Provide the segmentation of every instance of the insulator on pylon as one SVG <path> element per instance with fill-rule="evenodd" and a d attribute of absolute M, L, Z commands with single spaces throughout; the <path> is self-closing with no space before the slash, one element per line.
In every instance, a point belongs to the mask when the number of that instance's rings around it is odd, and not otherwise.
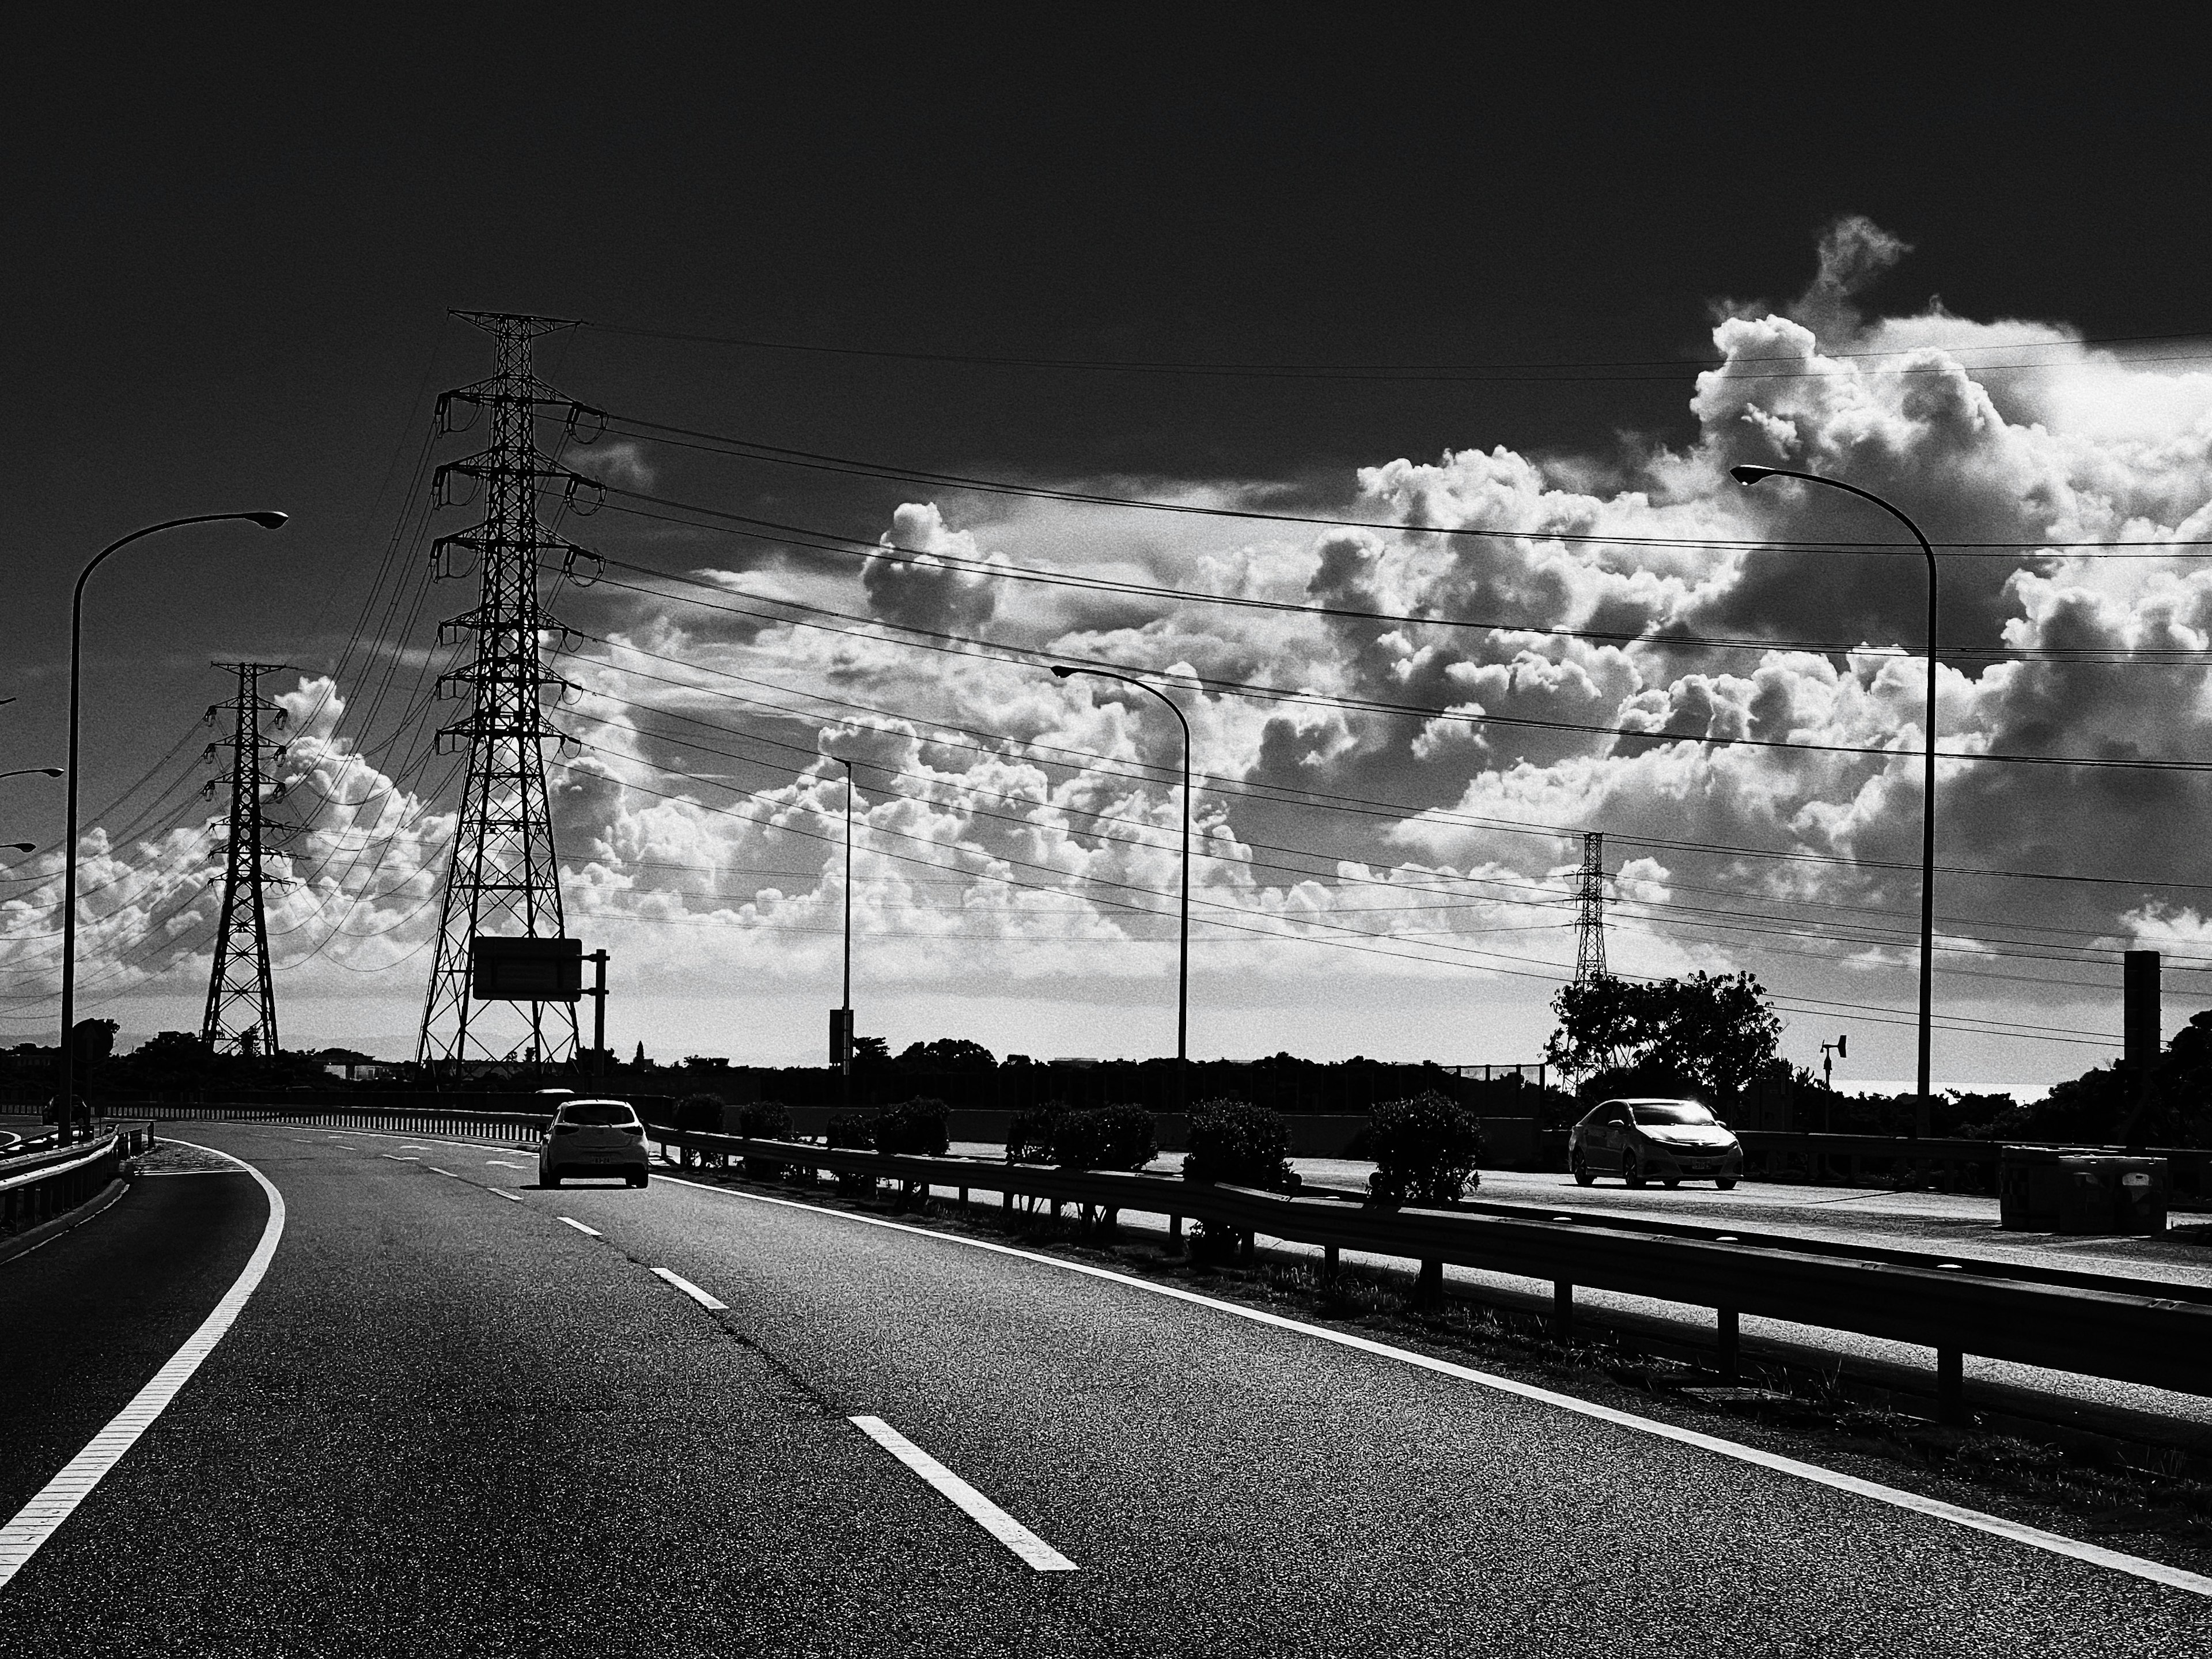
<path fill-rule="evenodd" d="M 571 547 L 563 556 L 562 576 L 572 585 L 581 588 L 593 586 L 604 574 L 605 562 L 603 556 L 588 550 Z M 588 561 L 588 573 L 580 568 Z M 562 629 L 564 638 L 571 630 Z"/>
<path fill-rule="evenodd" d="M 569 473 L 564 489 L 564 505 L 579 517 L 592 516 L 604 503 L 606 492 L 605 485 L 599 481 L 579 474 Z"/>
<path fill-rule="evenodd" d="M 478 400 L 472 389 L 463 388 L 441 392 L 436 403 L 434 420 L 437 432 L 442 435 L 470 430 L 475 424 Z M 460 420 L 454 411 L 464 408 L 469 411 L 466 421 Z"/>
<path fill-rule="evenodd" d="M 606 429 L 608 416 L 604 410 L 579 404 L 570 404 L 564 428 L 569 441 L 581 446 L 587 446 L 596 441 Z"/>

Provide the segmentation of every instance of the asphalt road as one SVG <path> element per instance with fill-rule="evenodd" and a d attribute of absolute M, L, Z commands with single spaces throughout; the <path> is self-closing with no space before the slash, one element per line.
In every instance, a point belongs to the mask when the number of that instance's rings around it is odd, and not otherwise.
<path fill-rule="evenodd" d="M 284 1194 L 289 1220 L 266 1278 L 234 1327 L 164 1414 L 0 1595 L 0 1651 L 39 1655 L 1346 1654 L 2202 1654 L 2212 1642 L 2212 1600 L 1388 1358 L 1006 1253 L 658 1178 L 650 1189 L 537 1189 L 527 1155 L 316 1131 L 198 1125 L 187 1133 L 248 1158 Z M 216 1174 L 144 1179 L 108 1214 L 0 1268 L 0 1384 L 11 1389 L 0 1462 L 0 1516 L 46 1480 L 214 1304 L 258 1237 L 267 1206 L 250 1176 Z M 1074 1563 L 1075 1571 L 1039 1573 L 848 1420 L 878 1417 Z M 653 1268 L 667 1268 L 727 1307 L 706 1309 Z"/>

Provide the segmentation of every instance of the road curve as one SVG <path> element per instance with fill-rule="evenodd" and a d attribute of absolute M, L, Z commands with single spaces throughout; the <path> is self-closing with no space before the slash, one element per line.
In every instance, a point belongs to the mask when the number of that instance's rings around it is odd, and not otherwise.
<path fill-rule="evenodd" d="M 2202 1653 L 2212 1638 L 2212 1600 L 1215 1310 L 1010 1255 L 684 1184 L 538 1191 L 526 1154 L 320 1132 L 213 1124 L 180 1132 L 252 1160 L 285 1194 L 289 1231 L 254 1298 L 173 1406 L 0 1596 L 0 1650 L 33 1652 L 609 1654 L 1371 1654 Z M 0 1264 L 0 1330 L 76 1289 L 88 1330 L 149 1326 L 136 1348 L 79 1352 L 102 1398 L 126 1397 L 164 1358 L 150 1326 L 186 1332 L 258 1223 L 250 1182 L 212 1176 L 143 1182 L 113 1219 L 161 1233 L 179 1270 L 120 1312 L 117 1278 L 96 1273 L 98 1227 L 33 1279 Z M 11 1414 L 36 1448 L 9 1452 L 13 1491 L 66 1459 L 98 1407 L 51 1383 Z M 1043 1572 L 852 1419 L 878 1420 L 1075 1569 Z"/>

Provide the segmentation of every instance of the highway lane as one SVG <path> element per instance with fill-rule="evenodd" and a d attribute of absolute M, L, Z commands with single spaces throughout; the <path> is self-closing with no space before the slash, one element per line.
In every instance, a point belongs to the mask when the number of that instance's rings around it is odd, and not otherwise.
<path fill-rule="evenodd" d="M 168 1413 L 0 1598 L 0 1649 L 44 1629 L 36 1650 L 204 1652 L 712 1653 L 1346 1653 L 2009 1652 L 2027 1642 L 2080 1653 L 2189 1653 L 2212 1638 L 2212 1602 L 1390 1360 L 1017 1256 L 659 1180 L 650 1190 L 532 1188 L 525 1156 L 454 1146 L 291 1131 L 208 1125 L 188 1133 L 252 1158 L 286 1193 L 289 1230 L 258 1295 Z M 1076 1572 L 1037 1574 L 847 1421 L 878 1416 L 1076 1562 Z M 659 1266 L 728 1305 L 706 1310 L 650 1271 Z"/>
<path fill-rule="evenodd" d="M 135 1183 L 99 1215 L 0 1263 L 0 1518 L 11 1516 L 123 1406 L 191 1333 L 239 1273 L 261 1231 L 267 1209 L 259 1188 L 247 1176 L 153 1177 Z"/>

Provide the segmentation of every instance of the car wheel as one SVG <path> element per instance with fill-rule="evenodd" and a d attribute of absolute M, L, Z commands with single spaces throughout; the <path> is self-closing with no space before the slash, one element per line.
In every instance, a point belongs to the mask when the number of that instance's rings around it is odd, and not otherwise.
<path fill-rule="evenodd" d="M 1662 1185 L 1669 1190 L 1678 1188 L 1681 1183 L 1681 1178 L 1678 1176 L 1663 1178 Z"/>
<path fill-rule="evenodd" d="M 1632 1188 L 1642 1188 L 1646 1183 L 1646 1176 L 1641 1163 L 1640 1156 L 1632 1153 L 1624 1159 L 1623 1173 L 1626 1184 Z"/>
<path fill-rule="evenodd" d="M 1718 1177 L 1716 1182 L 1717 1188 L 1723 1191 L 1731 1190 L 1735 1187 L 1738 1180 L 1735 1177 Z"/>
<path fill-rule="evenodd" d="M 1595 1177 L 1588 1169 L 1581 1155 L 1577 1152 L 1571 1161 L 1571 1170 L 1577 1185 L 1586 1187 L 1593 1185 Z"/>
<path fill-rule="evenodd" d="M 541 1173 L 541 1187 L 557 1188 L 562 1186 L 563 1177 L 558 1170 L 547 1170 Z"/>
<path fill-rule="evenodd" d="M 628 1184 L 634 1188 L 641 1189 L 648 1187 L 649 1176 L 646 1172 L 640 1172 L 628 1178 Z"/>

